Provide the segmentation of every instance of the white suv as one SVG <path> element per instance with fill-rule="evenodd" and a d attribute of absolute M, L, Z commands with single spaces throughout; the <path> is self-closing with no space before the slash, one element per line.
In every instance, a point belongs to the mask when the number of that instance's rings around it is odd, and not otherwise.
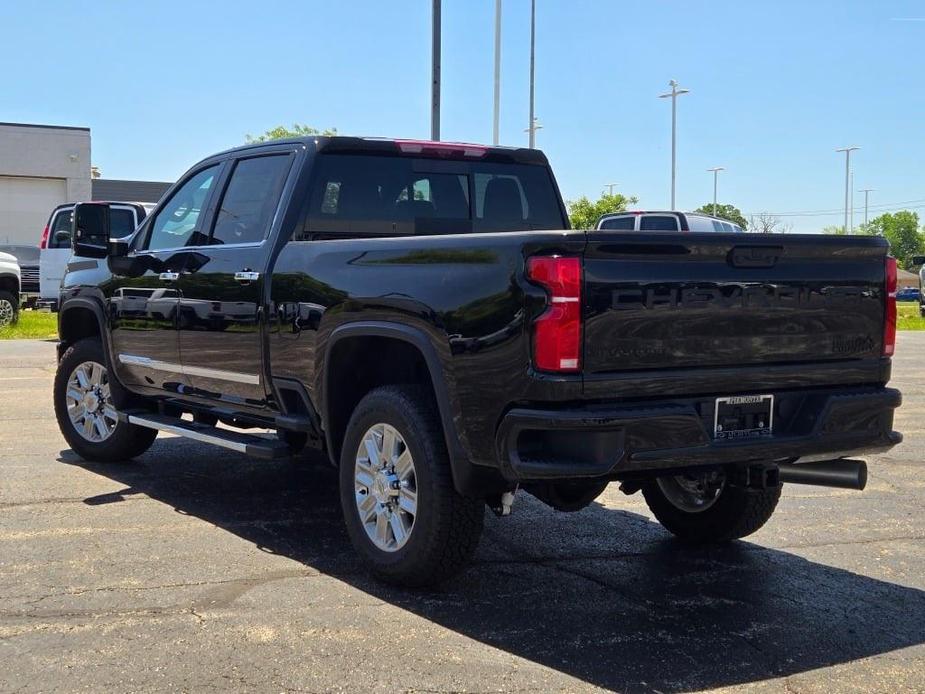
<path fill-rule="evenodd" d="M 745 233 L 741 226 L 725 220 L 700 213 L 687 213 L 675 211 L 626 211 L 628 212 L 613 213 L 602 216 L 596 226 L 596 230 L 661 231 L 715 232 L 736 233 Z"/>
<path fill-rule="evenodd" d="M 21 271 L 16 257 L 10 254 L 0 252 L 0 328 L 16 322 L 18 317 L 21 285 Z"/>

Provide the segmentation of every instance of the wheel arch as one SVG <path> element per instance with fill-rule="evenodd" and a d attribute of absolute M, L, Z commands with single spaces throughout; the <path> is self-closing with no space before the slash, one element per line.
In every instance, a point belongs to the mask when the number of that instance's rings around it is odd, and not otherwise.
<path fill-rule="evenodd" d="M 343 378 L 344 349 L 354 341 L 353 345 L 382 345 L 384 341 L 404 345 L 399 350 L 407 358 L 418 358 L 429 381 L 424 384 L 432 389 L 437 406 L 451 465 L 454 485 L 461 494 L 474 493 L 472 465 L 462 445 L 454 418 L 451 400 L 442 362 L 435 346 L 423 331 L 412 326 L 384 321 L 359 321 L 341 325 L 333 330 L 325 345 L 321 394 L 321 414 L 327 448 L 334 462 L 338 462 L 346 424 L 356 403 L 368 389 L 360 393 L 349 393 L 341 399 L 338 392 L 338 379 Z"/>
<path fill-rule="evenodd" d="M 58 330 L 59 334 L 58 353 L 59 359 L 69 346 L 82 339 L 95 336 L 100 337 L 103 343 L 105 357 L 110 363 L 108 342 L 106 339 L 105 320 L 102 308 L 95 302 L 88 299 L 74 298 L 65 302 L 60 308 L 58 316 Z M 111 364 L 107 363 L 107 367 L 111 368 Z"/>

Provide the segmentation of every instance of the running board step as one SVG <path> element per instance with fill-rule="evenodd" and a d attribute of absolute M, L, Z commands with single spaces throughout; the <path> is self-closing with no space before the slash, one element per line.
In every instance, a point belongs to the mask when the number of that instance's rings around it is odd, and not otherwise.
<path fill-rule="evenodd" d="M 144 427 L 175 434 L 187 438 L 215 445 L 259 458 L 270 459 L 289 457 L 291 453 L 289 446 L 280 439 L 228 430 L 157 414 L 136 414 L 129 412 L 120 416 L 129 423 Z"/>

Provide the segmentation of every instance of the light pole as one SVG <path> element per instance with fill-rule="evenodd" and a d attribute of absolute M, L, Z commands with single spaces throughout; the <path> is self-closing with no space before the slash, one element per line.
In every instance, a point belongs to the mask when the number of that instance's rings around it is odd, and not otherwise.
<path fill-rule="evenodd" d="M 500 62 L 501 46 L 501 0 L 495 0 L 495 21 L 494 44 L 494 89 L 493 112 L 493 144 L 497 146 L 499 143 L 500 127 L 500 90 L 501 68 Z"/>
<path fill-rule="evenodd" d="M 850 226 L 849 230 L 849 234 L 853 234 L 855 209 L 854 204 L 854 199 L 853 195 L 854 191 L 854 174 L 853 169 L 850 174 L 850 213 L 849 222 Z"/>
<path fill-rule="evenodd" d="M 608 195 L 612 196 L 614 187 L 615 187 L 619 185 L 619 183 L 607 183 L 609 184 L 604 184 L 604 187 L 608 188 Z"/>
<path fill-rule="evenodd" d="M 432 82 L 431 105 L 431 139 L 437 142 L 440 138 L 440 98 L 441 76 L 441 0 L 433 0 L 432 11 Z"/>
<path fill-rule="evenodd" d="M 845 197 L 844 220 L 844 229 L 846 234 L 849 233 L 848 228 L 849 202 L 850 178 L 850 153 L 855 150 L 859 150 L 859 146 L 851 146 L 834 150 L 837 152 L 844 152 L 846 156 L 845 171 Z"/>
<path fill-rule="evenodd" d="M 530 149 L 535 149 L 535 117 L 534 110 L 535 88 L 535 17 L 536 9 L 535 0 L 531 0 L 530 46 L 529 75 L 529 103 L 528 130 L 529 134 L 528 141 L 528 145 Z"/>
<path fill-rule="evenodd" d="M 874 191 L 877 189 L 862 189 L 857 192 L 864 192 L 864 219 L 865 231 L 868 224 L 868 205 L 869 193 Z"/>
<path fill-rule="evenodd" d="M 723 167 L 716 167 L 706 170 L 713 173 L 714 181 L 713 211 L 713 216 L 716 217 L 717 205 L 718 174 L 721 170 L 722 171 L 726 169 Z"/>
<path fill-rule="evenodd" d="M 676 107 L 677 97 L 682 94 L 689 93 L 690 90 L 683 88 L 679 89 L 677 80 L 672 79 L 669 83 L 671 87 L 671 92 L 659 95 L 659 98 L 671 98 L 672 102 L 672 124 L 671 147 L 671 210 L 675 210 L 676 188 Z"/>

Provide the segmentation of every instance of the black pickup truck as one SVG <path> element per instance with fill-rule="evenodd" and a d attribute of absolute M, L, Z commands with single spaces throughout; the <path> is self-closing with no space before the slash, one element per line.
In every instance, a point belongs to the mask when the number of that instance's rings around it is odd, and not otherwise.
<path fill-rule="evenodd" d="M 185 174 L 130 237 L 110 240 L 107 205 L 84 203 L 75 210 L 73 239 L 81 258 L 106 258 L 112 277 L 91 285 L 70 271 L 63 282 L 55 408 L 61 431 L 71 447 L 87 460 L 114 461 L 141 455 L 162 430 L 261 457 L 287 457 L 307 446 L 323 450 L 340 471 L 340 495 L 346 526 L 357 551 L 380 577 L 410 586 L 437 582 L 461 568 L 473 553 L 482 529 L 485 505 L 504 516 L 521 488 L 563 512 L 586 507 L 614 480 L 626 494 L 641 491 L 658 520 L 683 541 L 716 543 L 753 533 L 770 518 L 785 482 L 864 488 L 866 464 L 847 456 L 886 450 L 902 439 L 891 427 L 901 395 L 887 386 L 895 340 L 895 263 L 881 237 L 572 230 L 547 159 L 535 150 L 404 140 L 321 137 L 245 146 L 205 159 Z"/>

